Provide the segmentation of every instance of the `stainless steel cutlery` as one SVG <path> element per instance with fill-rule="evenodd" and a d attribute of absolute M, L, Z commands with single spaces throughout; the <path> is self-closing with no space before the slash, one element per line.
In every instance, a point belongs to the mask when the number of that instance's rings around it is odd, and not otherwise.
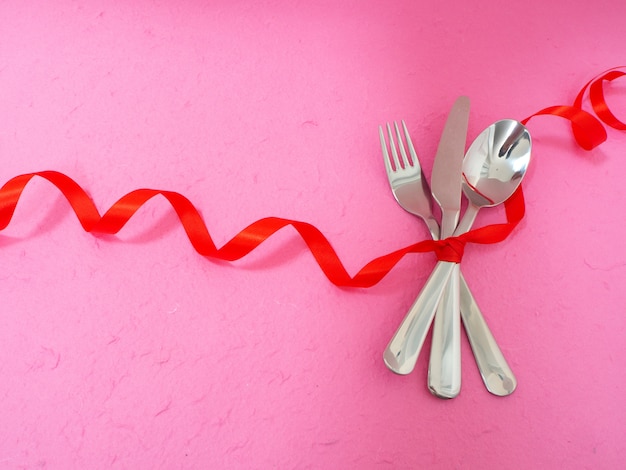
<path fill-rule="evenodd" d="M 401 207 L 422 219 L 428 227 L 433 239 L 459 235 L 469 230 L 480 207 L 492 206 L 504 202 L 515 190 L 523 177 L 530 158 L 531 139 L 526 128 L 516 121 L 504 120 L 493 124 L 480 134 L 463 157 L 469 113 L 469 99 L 462 97 L 455 102 L 443 132 L 433 169 L 432 188 L 430 192 L 406 125 L 402 122 L 402 134 L 397 124 L 386 126 L 389 143 L 389 151 L 382 126 L 379 131 L 386 171 L 393 194 Z M 429 388 L 433 394 L 442 398 L 453 398 L 459 394 L 461 382 L 460 347 L 460 317 L 463 323 L 483 381 L 487 389 L 495 395 L 504 396 L 514 392 L 517 382 L 493 336 L 456 263 L 439 262 L 385 350 L 384 361 L 391 370 L 399 374 L 407 374 L 412 371 L 434 318 L 433 337 L 429 367 Z M 461 190 L 470 202 L 462 220 L 457 226 L 460 209 Z M 441 231 L 433 212 L 433 197 L 442 206 L 442 220 Z"/>

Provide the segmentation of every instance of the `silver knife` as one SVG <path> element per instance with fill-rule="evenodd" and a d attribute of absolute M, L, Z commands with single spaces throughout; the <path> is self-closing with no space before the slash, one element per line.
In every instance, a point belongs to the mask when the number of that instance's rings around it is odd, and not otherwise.
<path fill-rule="evenodd" d="M 460 213 L 462 186 L 462 166 L 465 149 L 470 106 L 469 97 L 459 97 L 454 104 L 443 131 L 432 170 L 431 189 L 434 198 L 440 205 L 442 212 L 441 239 L 452 236 L 458 223 Z M 429 365 L 428 384 L 432 393 L 441 398 L 453 398 L 459 394 L 461 385 L 461 348 L 459 264 L 455 264 L 443 294 L 435 317 Z"/>

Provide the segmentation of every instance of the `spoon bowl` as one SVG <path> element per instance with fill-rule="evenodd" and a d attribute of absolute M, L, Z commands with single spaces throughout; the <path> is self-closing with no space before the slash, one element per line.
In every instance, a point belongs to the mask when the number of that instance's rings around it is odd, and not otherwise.
<path fill-rule="evenodd" d="M 481 207 L 491 207 L 502 203 L 513 194 L 521 182 L 530 162 L 531 139 L 527 128 L 517 121 L 508 119 L 498 121 L 491 125 L 480 134 L 469 147 L 463 162 L 463 177 L 462 184 L 463 192 L 471 203 Z"/>
<path fill-rule="evenodd" d="M 506 119 L 495 122 L 479 134 L 467 151 L 463 162 L 462 189 L 469 202 L 468 210 L 455 231 L 455 235 L 460 235 L 470 229 L 480 208 L 491 207 L 501 204 L 514 194 L 521 183 L 530 162 L 532 144 L 530 135 L 526 127 L 518 121 Z"/>

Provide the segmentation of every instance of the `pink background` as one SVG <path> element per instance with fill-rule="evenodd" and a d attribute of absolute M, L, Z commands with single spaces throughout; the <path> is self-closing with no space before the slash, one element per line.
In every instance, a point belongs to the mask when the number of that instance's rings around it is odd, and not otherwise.
<path fill-rule="evenodd" d="M 168 204 L 159 197 L 144 206 L 117 238 L 86 235 L 57 189 L 41 179 L 29 185 L 10 225 L 0 236 L 3 269 L 0 274 L 0 468 L 221 468 L 360 468 L 515 468 L 613 469 L 625 462 L 626 407 L 625 300 L 626 264 L 623 175 L 626 168 L 626 135 L 610 129 L 608 141 L 590 154 L 577 148 L 565 121 L 541 116 L 528 124 L 534 139 L 534 159 L 525 184 L 528 215 L 514 235 L 502 244 L 467 248 L 464 273 L 518 379 L 519 389 L 509 398 L 495 398 L 484 389 L 465 336 L 463 340 L 463 388 L 460 397 L 446 402 L 431 396 L 426 387 L 427 353 L 421 356 L 414 374 L 400 378 L 385 369 L 381 353 L 434 264 L 432 255 L 408 255 L 378 286 L 363 290 L 336 288 L 325 278 L 293 230 L 283 230 L 242 261 L 231 264 L 206 260 L 193 251 Z M 428 173 L 446 115 L 458 94 L 471 96 L 470 140 L 495 119 L 525 117 L 546 106 L 571 103 L 579 89 L 598 72 L 624 63 L 626 3 L 620 0 L 587 2 L 347 1 L 41 1 L 0 2 L 0 180 L 48 168 L 66 173 L 86 188 L 102 211 L 131 189 L 146 187 L 179 191 L 200 209 L 218 246 L 259 217 L 279 216 L 313 223 L 327 236 L 352 274 L 373 258 L 427 237 L 424 226 L 397 206 L 388 189 L 379 148 L 377 125 L 405 118 Z M 626 119 L 626 84 L 623 79 L 606 88 L 615 113 Z M 497 209 L 479 220 L 502 220 Z"/>

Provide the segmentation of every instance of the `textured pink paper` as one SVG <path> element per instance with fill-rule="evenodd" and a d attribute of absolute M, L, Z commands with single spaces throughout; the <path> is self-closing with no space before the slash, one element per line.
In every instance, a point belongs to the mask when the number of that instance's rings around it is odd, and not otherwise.
<path fill-rule="evenodd" d="M 511 397 L 495 398 L 484 389 L 465 337 L 463 345 L 463 390 L 457 399 L 445 402 L 431 396 L 426 386 L 428 348 L 413 374 L 402 378 L 387 371 L 381 353 L 433 266 L 432 255 L 407 256 L 378 286 L 364 291 L 332 287 L 294 233 L 285 229 L 244 260 L 231 264 L 203 259 L 194 252 L 164 199 L 149 202 L 117 237 L 94 237 L 83 232 L 64 200 L 49 184 L 38 180 L 28 188 L 11 225 L 0 236 L 3 269 L 0 275 L 0 468 L 222 468 L 395 468 L 568 468 L 620 468 L 626 458 L 625 300 L 626 264 L 623 173 L 626 168 L 626 136 L 610 129 L 608 142 L 589 154 L 575 147 L 565 122 L 545 116 L 529 122 L 535 145 L 532 166 L 526 181 L 527 218 L 504 244 L 467 248 L 463 271 L 520 383 Z M 200 208 L 218 245 L 258 218 L 275 215 L 313 223 L 326 234 L 352 273 L 373 258 L 428 236 L 423 225 L 398 207 L 389 191 L 380 154 L 377 125 L 405 118 L 428 173 L 449 106 L 460 93 L 472 98 L 470 139 L 496 119 L 525 117 L 545 106 L 571 103 L 578 89 L 598 72 L 624 63 L 626 3 L 618 1 L 576 2 L 391 2 L 181 1 L 3 1 L 0 6 L 0 180 L 47 168 L 65 172 L 87 188 L 101 210 L 132 189 L 148 187 L 182 192 Z M 617 82 L 606 90 L 615 113 L 626 120 L 626 84 Z M 501 211 L 481 215 L 481 221 L 500 220 Z"/>

